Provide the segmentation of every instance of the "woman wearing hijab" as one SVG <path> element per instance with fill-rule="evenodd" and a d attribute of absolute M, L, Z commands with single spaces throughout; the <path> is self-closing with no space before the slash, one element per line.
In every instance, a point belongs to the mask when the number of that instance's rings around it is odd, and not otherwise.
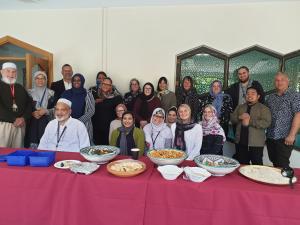
<path fill-rule="evenodd" d="M 201 151 L 200 150 L 201 154 L 212 154 L 223 155 L 223 145 L 226 140 L 225 134 L 223 129 L 218 122 L 217 113 L 216 109 L 212 105 L 208 105 L 204 107 L 202 121 L 203 139 Z"/>
<path fill-rule="evenodd" d="M 67 99 L 72 102 L 72 106 L 71 107 L 72 111 L 71 116 L 74 118 L 79 120 L 84 123 L 87 129 L 91 143 L 93 139 L 93 127 L 91 119 L 95 112 L 95 102 L 92 93 L 88 91 L 84 88 L 85 79 L 83 75 L 78 73 L 72 76 L 72 88 L 64 92 L 61 97 Z"/>
<path fill-rule="evenodd" d="M 98 91 L 98 98 L 94 101 L 96 102 L 95 107 L 95 113 L 92 118 L 93 126 L 93 131 L 94 143 L 97 145 L 108 145 L 109 141 L 109 129 L 111 121 L 115 120 L 114 110 L 118 104 L 122 103 L 122 97 L 115 92 L 112 88 L 113 84 L 111 79 L 107 77 L 103 81 Z"/>
<path fill-rule="evenodd" d="M 181 104 L 178 109 L 178 119 L 176 123 L 172 124 L 171 129 L 174 140 L 173 141 L 173 148 L 179 149 L 184 151 L 186 152 L 188 156 L 187 160 L 193 160 L 196 156 L 200 154 L 200 151 L 202 143 L 202 138 L 203 136 L 202 131 L 202 127 L 198 123 L 194 122 L 191 116 L 191 108 L 186 104 Z"/>
<path fill-rule="evenodd" d="M 177 105 L 175 93 L 169 90 L 168 89 L 168 82 L 166 77 L 160 77 L 158 82 L 157 89 L 157 97 L 160 99 L 162 107 L 165 111 L 165 112 L 170 108 Z"/>
<path fill-rule="evenodd" d="M 121 122 L 123 113 L 128 110 L 124 104 L 118 104 L 115 109 L 116 115 L 117 116 L 115 120 L 111 121 L 109 131 L 109 141 L 111 138 L 111 133 L 116 129 L 122 126 Z"/>
<path fill-rule="evenodd" d="M 123 113 L 122 118 L 122 126 L 119 128 L 115 129 L 112 133 L 111 139 L 109 144 L 120 148 L 120 154 L 123 155 L 131 155 L 131 149 L 134 148 L 138 148 L 140 149 L 139 154 L 141 157 L 144 153 L 145 143 L 145 139 L 143 131 L 139 128 L 135 127 L 134 114 L 128 111 Z"/>
<path fill-rule="evenodd" d="M 198 95 L 196 90 L 193 85 L 193 81 L 191 77 L 189 76 L 187 76 L 183 78 L 181 86 L 177 89 L 176 94 L 177 102 L 177 106 L 178 106 L 182 104 L 186 104 L 191 108 L 192 118 L 194 122 L 197 122 L 198 120 L 199 108 L 199 95 Z"/>
<path fill-rule="evenodd" d="M 41 138 L 47 125 L 51 118 L 50 118 L 53 113 L 54 101 L 54 91 L 47 88 L 47 76 L 45 72 L 41 71 L 37 71 L 33 76 L 34 80 L 34 88 L 29 90 L 28 91 L 33 100 L 33 108 L 32 117 L 29 123 L 29 126 L 27 132 L 27 138 L 29 143 L 29 147 L 35 149 L 37 148 Z"/>
<path fill-rule="evenodd" d="M 216 80 L 211 83 L 209 95 L 205 96 L 201 101 L 201 107 L 200 114 L 202 119 L 203 111 L 203 110 L 206 105 L 211 104 L 216 110 L 216 115 L 218 119 L 221 122 L 219 122 L 223 129 L 226 135 L 228 132 L 228 124 L 230 120 L 230 115 L 233 111 L 233 105 L 231 97 L 227 94 L 222 93 L 222 85 L 221 81 L 217 80 Z"/>
<path fill-rule="evenodd" d="M 165 111 L 161 108 L 157 108 L 152 112 L 151 122 L 144 127 L 143 130 L 145 134 L 146 144 L 148 149 L 158 149 L 171 148 L 172 146 L 172 134 L 171 130 L 164 121 L 165 119 Z"/>
<path fill-rule="evenodd" d="M 170 127 L 172 127 L 170 126 L 174 123 L 176 123 L 177 119 L 177 108 L 174 106 L 172 107 L 167 111 L 166 122 L 169 128 Z"/>
<path fill-rule="evenodd" d="M 126 93 L 125 92 L 124 98 L 124 102 L 126 106 L 129 111 L 132 111 L 136 100 L 139 95 L 141 94 L 141 90 L 139 81 L 135 78 L 134 78 L 130 80 L 130 88 L 129 86 L 130 91 Z"/>
<path fill-rule="evenodd" d="M 148 122 L 149 124 L 154 109 L 161 106 L 161 103 L 159 99 L 155 96 L 154 95 L 154 87 L 151 83 L 147 82 L 143 87 L 143 92 L 137 99 L 135 103 L 133 111 L 135 115 L 136 119 L 136 124 L 141 128 L 143 128 Z"/>

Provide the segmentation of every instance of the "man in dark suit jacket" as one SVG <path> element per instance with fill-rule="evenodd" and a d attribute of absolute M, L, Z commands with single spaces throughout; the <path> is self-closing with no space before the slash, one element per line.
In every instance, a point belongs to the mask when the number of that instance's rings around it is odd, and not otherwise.
<path fill-rule="evenodd" d="M 225 92 L 231 96 L 233 103 L 233 110 L 235 110 L 235 109 L 238 105 L 243 104 L 246 102 L 246 91 L 248 87 L 253 86 L 258 90 L 260 97 L 259 102 L 264 103 L 265 94 L 262 86 L 258 81 L 252 80 L 250 78 L 249 71 L 248 67 L 244 66 L 241 66 L 241 67 L 237 69 L 239 81 L 231 85 Z"/>
<path fill-rule="evenodd" d="M 64 78 L 60 80 L 52 83 L 50 89 L 51 89 L 55 92 L 54 97 L 54 103 L 55 105 L 57 101 L 61 96 L 64 91 L 69 89 L 72 88 L 71 78 L 72 78 L 73 73 L 72 66 L 68 64 L 64 64 L 62 67 L 62 69 L 61 73 L 63 77 Z"/>

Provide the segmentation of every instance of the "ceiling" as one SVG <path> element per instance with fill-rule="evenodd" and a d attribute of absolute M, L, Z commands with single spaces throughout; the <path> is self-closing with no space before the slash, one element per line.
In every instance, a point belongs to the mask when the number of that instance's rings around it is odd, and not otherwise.
<path fill-rule="evenodd" d="M 286 2 L 286 0 L 0 0 L 0 10 L 29 10 L 52 9 L 67 9 L 90 8 L 115 7 L 124 7 L 147 6 L 161 6 L 184 5 L 212 4 L 223 4 L 242 3 L 265 2 Z M 291 1 L 300 1 L 300 0 L 288 0 Z"/>

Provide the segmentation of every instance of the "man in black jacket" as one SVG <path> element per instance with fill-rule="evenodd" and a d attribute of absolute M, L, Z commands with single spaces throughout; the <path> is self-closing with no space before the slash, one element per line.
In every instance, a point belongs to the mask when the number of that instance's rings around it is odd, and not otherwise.
<path fill-rule="evenodd" d="M 52 83 L 50 89 L 51 89 L 55 92 L 54 97 L 54 105 L 61 96 L 64 91 L 72 88 L 71 78 L 72 78 L 73 73 L 72 66 L 68 64 L 64 64 L 62 67 L 62 69 L 61 73 L 63 77 L 64 78 L 60 80 Z"/>
<path fill-rule="evenodd" d="M 1 92 L 0 97 L 0 147 L 17 148 L 23 147 L 25 131 L 25 121 L 31 117 L 32 100 L 23 86 L 17 83 L 16 84 L 17 74 L 17 68 L 15 64 L 10 62 L 5 62 L 7 63 L 3 63 L 1 72 L 2 76 L 0 83 L 0 88 Z"/>
<path fill-rule="evenodd" d="M 241 67 L 237 69 L 239 81 L 231 85 L 225 92 L 231 96 L 233 103 L 233 110 L 235 110 L 235 109 L 238 105 L 243 104 L 246 102 L 246 92 L 248 87 L 253 86 L 258 90 L 260 97 L 259 102 L 264 103 L 265 94 L 262 85 L 257 81 L 250 79 L 249 70 L 249 68 L 245 66 L 241 66 Z"/>

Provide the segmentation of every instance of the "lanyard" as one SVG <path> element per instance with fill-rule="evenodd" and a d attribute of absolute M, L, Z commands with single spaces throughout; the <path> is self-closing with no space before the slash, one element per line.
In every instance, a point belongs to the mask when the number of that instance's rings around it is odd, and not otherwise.
<path fill-rule="evenodd" d="M 11 94 L 14 101 L 15 97 L 15 89 L 13 84 L 11 85 L 10 86 Z"/>
<path fill-rule="evenodd" d="M 45 96 L 46 91 L 46 87 L 43 94 L 43 95 L 40 101 L 39 102 L 38 106 L 41 108 L 43 100 Z"/>
<path fill-rule="evenodd" d="M 153 141 L 153 137 L 151 134 L 151 137 L 153 145 L 153 149 L 155 149 L 155 143 L 161 131 L 160 130 Z"/>
<path fill-rule="evenodd" d="M 61 134 L 59 134 L 60 132 L 60 126 L 58 121 L 57 134 L 57 141 L 56 148 L 57 148 L 61 139 L 63 135 L 66 130 L 67 127 L 65 126 Z"/>

